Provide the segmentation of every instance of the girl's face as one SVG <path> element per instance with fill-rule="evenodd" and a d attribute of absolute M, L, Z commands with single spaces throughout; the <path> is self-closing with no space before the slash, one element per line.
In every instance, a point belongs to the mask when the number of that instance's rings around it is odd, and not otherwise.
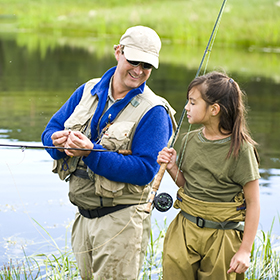
<path fill-rule="evenodd" d="M 210 113 L 210 107 L 212 106 L 207 106 L 207 103 L 202 99 L 201 94 L 198 88 L 199 87 L 193 87 L 190 91 L 189 93 L 188 102 L 186 106 L 185 105 L 185 109 L 187 112 L 187 117 L 190 124 L 206 124 L 209 122 L 211 114 Z"/>

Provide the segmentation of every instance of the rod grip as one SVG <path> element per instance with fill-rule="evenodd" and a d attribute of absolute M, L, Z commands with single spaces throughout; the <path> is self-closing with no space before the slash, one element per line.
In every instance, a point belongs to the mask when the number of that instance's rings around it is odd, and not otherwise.
<path fill-rule="evenodd" d="M 167 165 L 167 163 L 162 163 L 158 172 L 153 183 L 152 187 L 152 191 L 149 198 L 148 202 L 146 206 L 145 212 L 148 213 L 152 212 L 151 211 L 153 202 L 160 185 L 162 179 L 166 169 Z"/>
<path fill-rule="evenodd" d="M 118 150 L 119 155 L 120 154 L 127 155 L 132 155 L 132 151 L 130 150 Z"/>

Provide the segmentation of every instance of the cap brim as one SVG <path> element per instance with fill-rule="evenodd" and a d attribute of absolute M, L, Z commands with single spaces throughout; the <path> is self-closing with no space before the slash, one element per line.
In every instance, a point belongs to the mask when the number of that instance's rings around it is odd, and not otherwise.
<path fill-rule="evenodd" d="M 159 61 L 158 57 L 154 55 L 126 46 L 125 45 L 124 52 L 125 58 L 128 60 L 135 61 L 144 62 L 148 63 L 152 65 L 157 69 L 158 69 Z"/>

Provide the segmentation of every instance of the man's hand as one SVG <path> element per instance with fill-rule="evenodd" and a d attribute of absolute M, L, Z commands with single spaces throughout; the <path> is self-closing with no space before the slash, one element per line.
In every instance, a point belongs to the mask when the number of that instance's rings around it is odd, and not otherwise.
<path fill-rule="evenodd" d="M 51 138 L 53 142 L 53 145 L 57 147 L 65 147 L 66 143 L 67 143 L 68 137 L 71 131 L 67 130 L 62 130 L 64 131 L 58 131 L 52 134 Z M 64 149 L 57 149 L 61 152 L 64 152 Z"/>
<path fill-rule="evenodd" d="M 94 146 L 90 139 L 88 139 L 85 135 L 78 131 L 71 131 L 71 132 L 68 137 L 65 147 L 68 148 L 74 148 L 89 149 L 93 149 L 93 145 Z M 90 153 L 90 151 L 72 150 L 65 150 L 65 153 L 69 156 L 88 156 Z"/>

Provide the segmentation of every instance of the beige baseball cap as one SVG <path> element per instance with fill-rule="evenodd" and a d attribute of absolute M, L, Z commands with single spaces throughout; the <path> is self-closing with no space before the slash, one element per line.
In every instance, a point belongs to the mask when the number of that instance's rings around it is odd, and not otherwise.
<path fill-rule="evenodd" d="M 157 33 L 152 29 L 148 27 L 142 26 L 136 26 L 127 29 L 125 33 L 120 40 L 120 44 L 125 46 L 124 49 L 124 55 L 127 60 L 135 61 L 144 62 L 148 63 L 152 65 L 157 69 L 159 64 L 159 54 L 161 47 L 161 41 Z"/>

